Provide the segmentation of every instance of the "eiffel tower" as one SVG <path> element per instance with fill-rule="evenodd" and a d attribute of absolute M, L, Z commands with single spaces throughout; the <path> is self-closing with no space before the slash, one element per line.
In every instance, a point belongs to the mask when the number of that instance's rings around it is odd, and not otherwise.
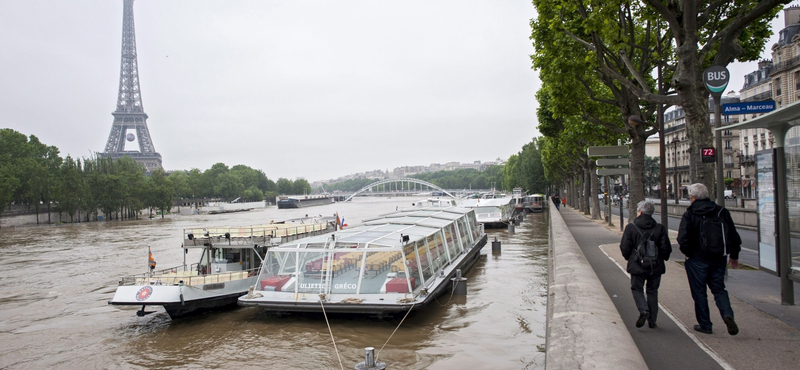
<path fill-rule="evenodd" d="M 146 121 L 148 117 L 143 108 L 139 84 L 133 9 L 133 0 L 124 0 L 121 58 L 121 65 L 116 109 L 112 114 L 114 118 L 111 130 L 103 153 L 98 153 L 98 156 L 115 159 L 127 156 L 144 165 L 148 173 L 162 167 L 162 156 L 155 151 Z M 126 150 L 126 141 L 132 142 L 138 140 L 138 150 Z"/>

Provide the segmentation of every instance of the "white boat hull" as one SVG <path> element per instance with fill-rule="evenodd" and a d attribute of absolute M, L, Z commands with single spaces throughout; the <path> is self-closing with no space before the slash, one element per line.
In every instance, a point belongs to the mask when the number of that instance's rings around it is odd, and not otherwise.
<path fill-rule="evenodd" d="M 172 319 L 202 311 L 229 306 L 235 306 L 238 298 L 246 293 L 251 286 L 255 284 L 257 277 L 253 276 L 243 279 L 191 286 L 185 285 L 159 285 L 155 284 L 143 285 L 127 285 L 118 287 L 113 298 L 108 303 L 112 305 L 123 306 L 141 306 L 143 312 L 145 306 L 163 306 Z"/>

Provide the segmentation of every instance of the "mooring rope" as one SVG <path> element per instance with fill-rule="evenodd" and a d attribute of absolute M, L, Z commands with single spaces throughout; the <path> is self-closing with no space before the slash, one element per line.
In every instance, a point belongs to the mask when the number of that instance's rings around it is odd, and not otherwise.
<path fill-rule="evenodd" d="M 398 325 L 392 333 L 387 340 L 379 350 L 375 357 L 375 358 L 376 364 L 382 350 L 391 339 L 392 337 L 402 324 L 405 319 L 411 311 L 416 303 L 416 301 L 414 301 L 405 315 Z"/>
<path fill-rule="evenodd" d="M 434 298 L 437 303 L 438 304 L 443 307 L 447 305 L 452 299 L 456 285 L 457 282 L 454 280 L 452 281 L 451 294 L 447 302 L 444 303 L 446 304 L 441 304 L 435 296 Z"/>
<path fill-rule="evenodd" d="M 320 298 L 320 304 L 322 308 L 322 309 L 331 337 L 338 360 L 339 361 L 341 370 L 344 370 L 343 364 L 338 352 L 333 334 L 324 308 L 324 304 Z"/>

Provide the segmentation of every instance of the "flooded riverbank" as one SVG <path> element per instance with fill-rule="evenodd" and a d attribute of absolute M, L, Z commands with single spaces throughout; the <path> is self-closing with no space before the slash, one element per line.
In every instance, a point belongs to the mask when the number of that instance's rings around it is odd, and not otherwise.
<path fill-rule="evenodd" d="M 341 368 L 323 315 L 272 316 L 256 308 L 243 308 L 172 321 L 160 306 L 149 316 L 137 317 L 133 310 L 121 310 L 107 305 L 121 276 L 145 271 L 149 245 L 160 268 L 182 264 L 181 231 L 188 227 L 254 225 L 312 214 L 331 215 L 337 211 L 349 225 L 411 204 L 415 198 L 360 198 L 353 202 L 290 210 L 279 210 L 274 207 L 259 211 L 214 215 L 174 216 L 162 219 L 55 226 L 0 231 L 0 247 L 6 264 L 0 275 L 0 368 L 222 368 L 323 369 Z M 546 213 L 529 214 L 510 237 L 505 229 L 488 231 L 490 241 L 497 237 L 502 243 L 502 254 L 492 255 L 490 242 L 484 249 L 482 256 L 468 274 L 468 297 L 441 296 L 437 303 L 408 316 L 378 357 L 392 369 L 504 368 L 543 369 L 546 311 L 548 222 Z M 363 360 L 363 347 L 373 346 L 379 351 L 403 317 L 381 320 L 369 317 L 329 316 L 331 330 L 345 369 Z M 188 254 L 187 263 L 196 262 L 198 256 Z"/>

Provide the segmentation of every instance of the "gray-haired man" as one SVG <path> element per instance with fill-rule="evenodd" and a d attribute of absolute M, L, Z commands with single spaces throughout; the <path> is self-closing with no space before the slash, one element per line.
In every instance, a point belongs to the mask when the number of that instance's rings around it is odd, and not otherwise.
<path fill-rule="evenodd" d="M 637 204 L 637 216 L 634 221 L 626 226 L 620 244 L 620 249 L 623 256 L 627 261 L 627 270 L 631 276 L 631 291 L 639 313 L 636 323 L 636 327 L 642 327 L 647 320 L 650 328 L 657 328 L 656 323 L 658 311 L 658 289 L 660 285 L 661 275 L 666 272 L 664 261 L 668 260 L 672 250 L 666 227 L 657 223 L 652 217 L 655 207 L 651 201 L 642 201 Z M 652 241 L 651 245 L 648 253 L 648 241 Z M 643 290 L 646 282 L 646 296 Z"/>
<path fill-rule="evenodd" d="M 699 182 L 688 186 L 688 191 L 691 203 L 682 217 L 677 238 L 681 252 L 686 256 L 685 267 L 693 299 L 695 303 L 695 312 L 698 323 L 693 330 L 707 334 L 712 334 L 712 326 L 708 304 L 707 287 L 711 290 L 720 313 L 730 335 L 736 335 L 739 331 L 725 286 L 724 279 L 728 258 L 733 268 L 738 267 L 738 258 L 741 247 L 741 240 L 728 210 L 710 200 L 707 187 Z M 709 235 L 719 229 L 720 239 L 724 241 L 724 247 L 714 248 L 708 245 Z M 713 228 L 704 229 L 705 225 L 710 225 L 709 220 L 715 221 Z"/>

